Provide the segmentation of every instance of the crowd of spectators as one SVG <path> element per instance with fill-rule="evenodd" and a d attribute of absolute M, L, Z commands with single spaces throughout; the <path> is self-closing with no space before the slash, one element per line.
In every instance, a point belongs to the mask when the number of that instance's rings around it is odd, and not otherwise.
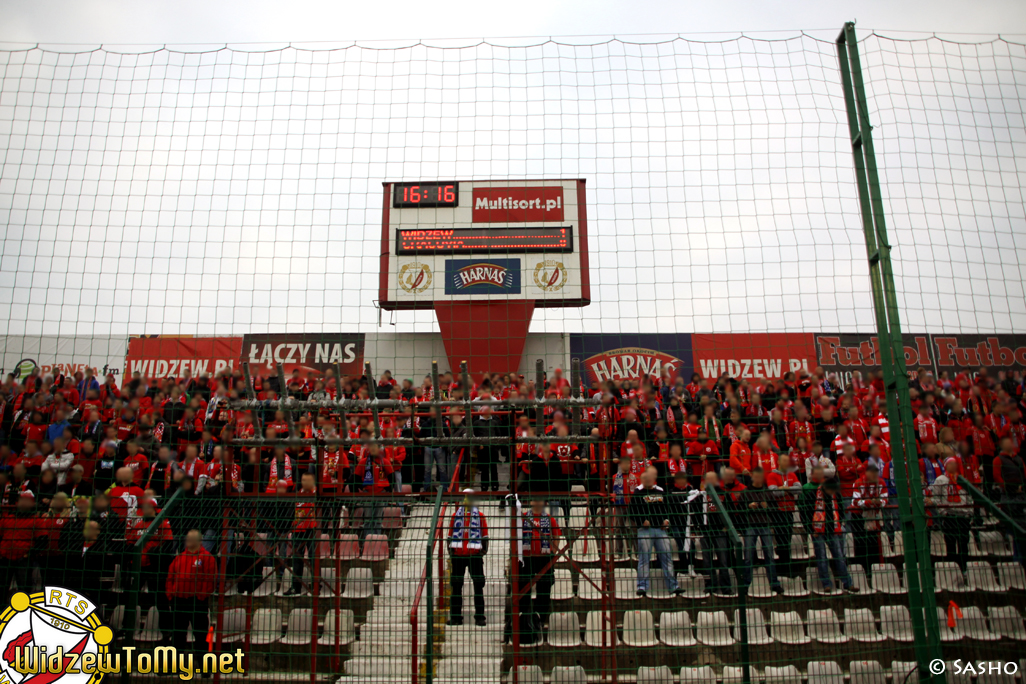
<path fill-rule="evenodd" d="M 758 382 L 730 378 L 643 377 L 581 387 L 594 404 L 575 410 L 554 405 L 513 411 L 501 399 L 570 398 L 571 382 L 558 368 L 540 387 L 519 375 L 492 374 L 464 387 L 448 372 L 433 386 L 430 378 L 397 381 L 387 371 L 374 384 L 361 377 L 293 373 L 281 388 L 276 377 L 253 379 L 258 408 L 240 411 L 232 401 L 248 397 L 243 374 L 238 370 L 202 377 L 146 378 L 137 373 L 120 385 L 113 376 L 7 376 L 0 391 L 0 578 L 5 592 L 37 583 L 98 587 L 160 513 L 162 503 L 180 488 L 183 499 L 145 544 L 142 580 L 170 623 L 180 615 L 195 625 L 211 591 L 224 505 L 260 507 L 261 515 L 245 516 L 245 525 L 291 541 L 293 576 L 301 579 L 303 558 L 318 531 L 338 534 L 340 505 L 322 503 L 339 495 L 415 494 L 443 484 L 477 485 L 478 491 L 520 496 L 525 527 L 541 500 L 555 532 L 569 513 L 571 490 L 584 489 L 593 511 L 603 510 L 615 518 L 618 553 L 638 553 L 638 593 L 648 592 L 649 549 L 657 551 L 669 592 L 677 591 L 672 564 L 695 565 L 695 540 L 705 548 L 703 568 L 713 591 L 728 591 L 731 554 L 724 525 L 704 487 L 711 484 L 746 541 L 741 581 L 750 581 L 758 544 L 779 554 L 764 553 L 772 588 L 793 574 L 790 547 L 795 532 L 812 537 L 821 580 L 829 582 L 828 548 L 843 587 L 857 592 L 845 569 L 844 534 L 853 534 L 856 560 L 868 569 L 880 553 L 881 534 L 892 536 L 900 528 L 895 503 L 897 484 L 891 458 L 892 433 L 879 372 L 855 373 L 847 384 L 821 369 Z M 1026 477 L 1023 375 L 981 371 L 950 378 L 922 371 L 910 382 L 915 438 L 909 457 L 916 459 L 933 526 L 944 532 L 952 556 L 964 569 L 974 509 L 960 476 L 1002 501 L 1018 501 Z M 407 402 L 403 409 L 380 412 L 377 426 L 370 411 L 339 413 L 329 406 L 287 413 L 279 405 L 283 395 L 299 400 L 393 398 Z M 420 446 L 417 441 L 431 437 L 467 438 L 472 435 L 502 438 L 493 445 Z M 231 573 L 259 554 L 243 534 L 229 548 Z M 417 407 L 433 398 L 478 400 L 467 425 L 464 408 Z M 238 571 L 239 588 L 252 590 L 261 576 Z M 300 446 L 273 444 L 289 435 L 311 441 Z M 374 507 L 370 506 L 363 533 L 375 530 Z M 239 440 L 267 438 L 263 446 L 241 446 Z M 553 439 L 540 445 L 519 439 L 545 435 Z M 404 447 L 377 439 L 411 439 Z M 289 593 L 302 592 L 297 579 Z"/>

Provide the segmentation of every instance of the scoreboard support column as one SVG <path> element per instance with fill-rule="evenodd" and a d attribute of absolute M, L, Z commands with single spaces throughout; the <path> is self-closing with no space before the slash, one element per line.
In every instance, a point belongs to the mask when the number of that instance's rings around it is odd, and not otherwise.
<path fill-rule="evenodd" d="M 519 369 L 526 338 L 535 306 L 534 300 L 504 300 L 472 301 L 434 301 L 434 308 L 451 368 L 459 368 L 462 361 L 466 361 L 476 381 L 480 381 L 482 374 L 491 372 L 514 373 Z"/>

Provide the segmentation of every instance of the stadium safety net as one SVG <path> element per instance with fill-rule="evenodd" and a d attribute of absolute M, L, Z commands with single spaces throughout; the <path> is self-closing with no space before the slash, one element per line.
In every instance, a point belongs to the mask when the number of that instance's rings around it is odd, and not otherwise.
<path fill-rule="evenodd" d="M 449 46 L 360 44 L 337 49 L 0 51 L 0 321 L 5 322 L 0 410 L 0 583 L 10 606 L 0 617 L 0 675 L 11 681 L 91 676 L 50 669 L 34 645 L 124 658 L 105 676 L 130 681 L 191 676 L 275 681 L 710 684 L 899 684 L 921 680 L 1014 684 L 1026 635 L 1023 557 L 1026 331 L 1026 45 L 1006 40 L 899 39 L 848 28 L 840 37 L 751 38 Z"/>

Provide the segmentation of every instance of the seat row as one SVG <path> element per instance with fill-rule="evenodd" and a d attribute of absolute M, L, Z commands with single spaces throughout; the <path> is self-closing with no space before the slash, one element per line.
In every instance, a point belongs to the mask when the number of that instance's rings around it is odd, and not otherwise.
<path fill-rule="evenodd" d="M 251 644 L 257 646 L 279 643 L 294 646 L 310 645 L 316 630 L 312 608 L 297 608 L 290 611 L 287 621 L 283 621 L 283 612 L 277 608 L 254 610 L 248 630 L 246 623 L 246 611 L 243 607 L 225 610 L 222 626 L 222 642 L 227 644 L 244 642 L 248 631 Z M 354 611 L 345 609 L 337 610 L 332 609 L 326 612 L 318 642 L 319 646 L 349 645 L 356 638 Z M 156 643 L 162 641 L 165 635 L 160 631 L 159 610 L 152 606 L 148 611 L 142 625 L 134 630 L 134 640 L 143 643 Z M 118 604 L 112 613 L 111 626 L 117 632 L 123 625 L 125 607 Z M 210 625 L 216 625 L 216 619 L 212 615 Z"/>
<path fill-rule="evenodd" d="M 1010 589 L 1026 590 L 1026 573 L 1018 562 L 998 562 L 996 568 L 986 561 L 972 561 L 967 564 L 967 571 L 963 574 L 957 564 L 950 562 L 936 562 L 935 567 L 935 591 L 1004 593 Z M 871 566 L 872 573 L 868 578 L 864 568 L 857 563 L 848 566 L 852 581 L 865 594 L 880 593 L 888 595 L 903 595 L 907 593 L 907 578 L 893 563 L 878 563 Z M 597 601 L 602 599 L 601 585 L 602 579 L 598 571 L 589 571 L 579 576 L 575 587 L 571 570 L 557 567 L 551 599 L 558 601 L 576 598 Z M 785 596 L 831 595 L 840 593 L 837 582 L 831 577 L 832 587 L 824 589 L 816 567 L 807 567 L 804 577 L 780 578 Z M 629 601 L 636 600 L 636 571 L 631 568 L 618 568 L 614 570 L 616 599 Z M 687 598 L 699 599 L 708 597 L 704 576 L 678 573 L 677 580 Z M 772 598 L 778 595 L 771 588 L 765 568 L 756 567 L 753 571 L 752 583 L 747 594 L 754 598 Z M 656 599 L 667 599 L 671 597 L 665 586 L 661 569 L 653 568 L 651 572 L 649 597 Z M 736 594 L 737 579 L 731 569 L 732 588 L 729 594 Z"/>
<path fill-rule="evenodd" d="M 810 684 L 844 684 L 846 677 L 839 663 L 832 661 L 809 661 L 805 675 L 794 665 L 778 666 L 768 666 L 761 672 L 753 667 L 750 674 L 753 682 L 763 681 L 767 684 L 801 684 L 803 680 Z M 637 674 L 637 684 L 674 684 L 675 680 L 682 684 L 716 684 L 718 680 L 724 684 L 739 684 L 742 680 L 742 668 L 738 666 L 724 666 L 720 678 L 710 666 L 681 668 L 678 681 L 668 666 L 640 667 Z M 847 679 L 850 684 L 887 684 L 888 674 L 891 684 L 917 684 L 919 680 L 917 663 L 907 661 L 891 661 L 889 673 L 878 660 L 849 661 Z M 988 672 L 976 676 L 977 684 L 1015 684 L 1015 674 Z M 541 684 L 536 678 L 540 672 L 529 670 L 530 666 L 520 666 L 518 684 Z M 956 674 L 952 663 L 947 663 L 947 676 L 949 680 L 958 684 L 970 684 L 971 674 Z M 561 679 L 568 684 L 582 684 L 583 680 Z M 553 683 L 556 676 L 553 671 Z"/>
<path fill-rule="evenodd" d="M 762 609 L 747 608 L 748 642 L 752 645 L 786 644 L 801 645 L 812 643 L 839 644 L 850 642 L 874 643 L 888 640 L 909 643 L 914 640 L 910 613 L 905 605 L 886 605 L 881 607 L 879 621 L 869 608 L 845 608 L 841 616 L 832 609 L 809 609 L 805 621 L 797 611 L 770 611 L 768 624 Z M 695 623 L 688 611 L 662 612 L 657 623 L 649 610 L 624 611 L 621 634 L 616 643 L 631 647 L 654 647 L 660 645 L 682 647 L 700 644 L 711 646 L 731 646 L 741 640 L 740 613 L 735 609 L 732 623 L 725 611 L 698 611 Z M 965 638 L 981 641 L 994 641 L 1004 638 L 1026 641 L 1026 627 L 1022 616 L 1014 606 L 991 607 L 986 614 L 977 606 L 966 606 L 954 620 L 954 627 L 949 626 L 948 616 L 939 608 L 938 615 L 942 641 L 957 641 Z M 560 612 L 550 615 L 547 644 L 555 648 L 575 648 L 582 644 L 581 626 L 577 612 Z M 594 611 L 587 613 L 582 642 L 591 647 L 612 646 L 609 613 Z"/>

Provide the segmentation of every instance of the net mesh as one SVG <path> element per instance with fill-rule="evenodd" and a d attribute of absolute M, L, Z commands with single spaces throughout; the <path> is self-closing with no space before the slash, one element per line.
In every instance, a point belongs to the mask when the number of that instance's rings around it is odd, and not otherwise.
<path fill-rule="evenodd" d="M 0 458 L 0 592 L 13 595 L 55 586 L 88 593 L 117 648 L 172 645 L 185 654 L 244 652 L 246 676 L 271 680 L 583 682 L 618 681 L 658 684 L 752 680 L 899 684 L 917 677 L 913 619 L 921 599 L 910 595 L 892 465 L 874 312 L 835 44 L 803 35 L 783 40 L 494 44 L 192 52 L 0 50 L 0 213 L 6 226 L 0 254 L 0 321 L 5 321 Z M 871 33 L 860 42 L 916 418 L 911 476 L 926 495 L 929 562 L 944 660 L 1020 662 L 1026 587 L 1014 522 L 1022 519 L 1026 305 L 1023 287 L 1026 46 L 1008 41 L 899 40 Z M 590 306 L 537 307 L 520 351 L 501 367 L 458 367 L 504 334 L 506 319 L 474 316 L 447 330 L 434 310 L 381 307 L 383 289 L 429 307 L 454 275 L 448 265 L 404 275 L 383 210 L 382 183 L 451 180 L 537 185 L 544 179 L 584 180 L 589 260 L 567 270 L 559 254 L 487 255 L 505 271 L 493 302 L 545 297 L 590 275 Z M 384 202 L 405 228 L 429 230 L 445 223 L 444 209 L 397 209 L 386 186 Z M 16 672 L 5 648 L 23 631 L 2 624 L 0 670 Z M 963 675 L 1012 682 L 1007 668 Z"/>

